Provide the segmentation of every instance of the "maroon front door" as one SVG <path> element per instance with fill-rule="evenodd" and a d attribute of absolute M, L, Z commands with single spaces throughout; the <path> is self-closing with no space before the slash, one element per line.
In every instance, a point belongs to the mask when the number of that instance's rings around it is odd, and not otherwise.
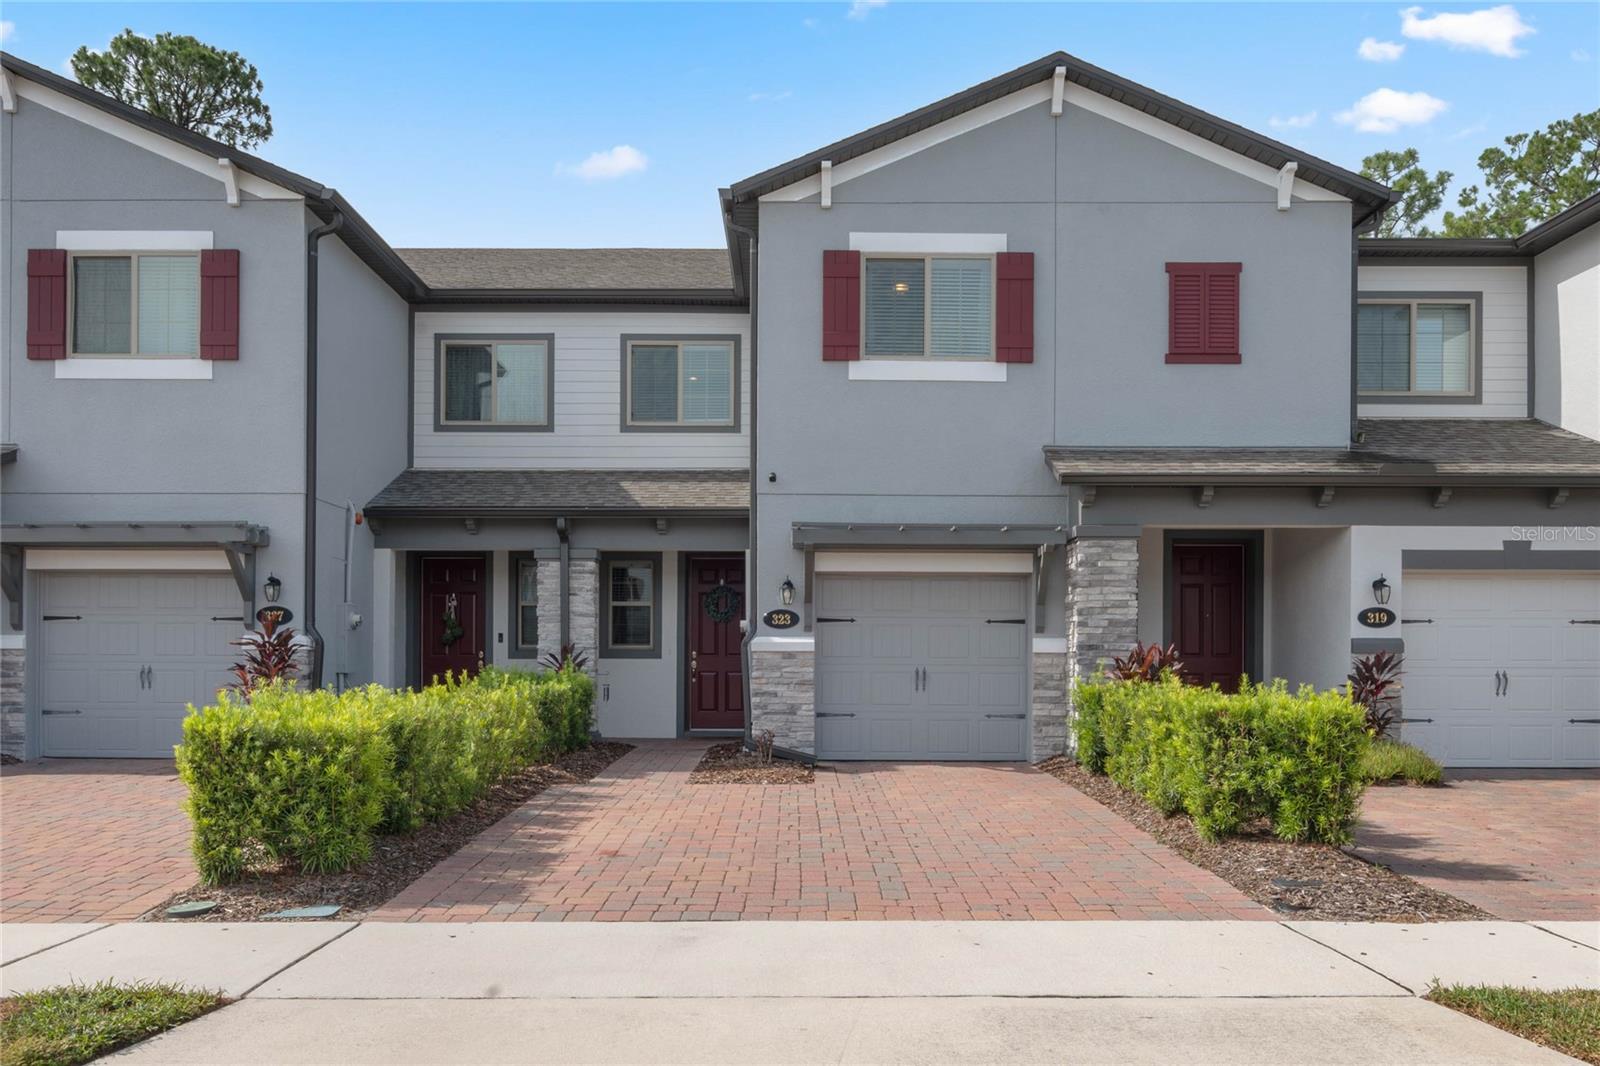
<path fill-rule="evenodd" d="M 744 616 L 744 560 L 737 556 L 690 556 L 687 563 L 688 575 L 685 622 L 687 663 L 685 674 L 688 729 L 723 730 L 742 729 L 744 722 L 740 619 Z"/>
<path fill-rule="evenodd" d="M 1220 684 L 1224 691 L 1236 691 L 1244 666 L 1245 597 L 1244 580 L 1245 547 L 1238 543 L 1175 544 L 1172 549 L 1172 635 L 1188 681 L 1200 685 Z"/>
<path fill-rule="evenodd" d="M 476 556 L 426 556 L 421 561 L 420 620 L 420 652 L 421 682 L 426 684 L 448 672 L 475 674 L 483 667 L 486 644 L 483 622 L 487 580 L 484 558 Z"/>

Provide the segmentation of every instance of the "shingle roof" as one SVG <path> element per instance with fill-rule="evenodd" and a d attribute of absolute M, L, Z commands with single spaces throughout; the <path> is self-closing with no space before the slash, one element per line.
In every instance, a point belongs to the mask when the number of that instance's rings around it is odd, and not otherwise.
<path fill-rule="evenodd" d="M 401 248 L 396 252 L 433 289 L 502 290 L 732 290 L 728 250 L 724 248 Z"/>
<path fill-rule="evenodd" d="M 1600 221 L 1600 193 L 1595 193 L 1514 238 L 1443 238 L 1437 237 L 1363 238 L 1357 247 L 1361 259 L 1407 258 L 1422 257 L 1519 258 L 1537 255 L 1579 233 Z"/>
<path fill-rule="evenodd" d="M 1307 448 L 1130 448 L 1046 447 L 1047 464 L 1061 483 L 1188 484 L 1215 483 L 1309 484 L 1374 483 L 1442 485 L 1459 482 L 1535 483 L 1556 486 L 1600 483 L 1600 442 L 1532 419 L 1361 419 L 1359 425 L 1364 441 L 1347 449 Z"/>
<path fill-rule="evenodd" d="M 410 469 L 398 476 L 364 508 L 369 515 L 492 514 L 543 515 L 594 513 L 745 513 L 749 506 L 749 472 L 744 470 L 452 470 Z"/>

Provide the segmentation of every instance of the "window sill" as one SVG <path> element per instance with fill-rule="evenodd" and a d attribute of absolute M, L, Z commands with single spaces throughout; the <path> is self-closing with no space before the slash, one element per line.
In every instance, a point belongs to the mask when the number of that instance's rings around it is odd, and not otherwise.
<path fill-rule="evenodd" d="M 192 358 L 89 358 L 77 357 L 54 361 L 54 375 L 56 379 L 77 380 L 212 380 L 214 361 Z"/>
<path fill-rule="evenodd" d="M 1009 364 L 977 361 L 938 362 L 917 360 L 859 360 L 849 362 L 848 379 L 852 381 L 921 381 L 944 382 L 1006 382 Z"/>
<path fill-rule="evenodd" d="M 1184 365 L 1218 365 L 1241 364 L 1242 360 L 1240 353 L 1170 353 L 1166 355 L 1165 363 L 1169 364 Z"/>

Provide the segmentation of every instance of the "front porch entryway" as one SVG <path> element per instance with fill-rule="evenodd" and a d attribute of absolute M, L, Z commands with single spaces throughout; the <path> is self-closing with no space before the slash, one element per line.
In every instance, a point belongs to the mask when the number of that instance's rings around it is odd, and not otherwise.
<path fill-rule="evenodd" d="M 690 555 L 685 559 L 686 585 L 684 598 L 685 665 L 684 670 L 686 725 L 689 730 L 743 730 L 745 716 L 740 623 L 744 608 L 745 567 L 742 555 Z"/>
<path fill-rule="evenodd" d="M 1246 669 L 1245 652 L 1246 626 L 1246 544 L 1235 542 L 1191 542 L 1179 540 L 1172 544 L 1169 566 L 1170 582 L 1169 606 L 1171 638 L 1183 663 L 1186 679 L 1199 686 L 1218 684 L 1224 691 L 1235 692 Z"/>
<path fill-rule="evenodd" d="M 474 675 L 485 666 L 488 626 L 486 616 L 488 589 L 487 561 L 482 554 L 468 555 L 424 556 L 419 559 L 419 618 L 418 623 L 420 680 L 425 684 L 451 673 Z"/>

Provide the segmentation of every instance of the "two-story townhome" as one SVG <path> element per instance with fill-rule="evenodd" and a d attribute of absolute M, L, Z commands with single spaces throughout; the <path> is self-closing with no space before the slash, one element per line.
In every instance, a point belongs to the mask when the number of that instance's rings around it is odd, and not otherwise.
<path fill-rule="evenodd" d="M 1245 676 L 1335 686 L 1355 655 L 1386 648 L 1407 655 L 1405 734 L 1459 765 L 1600 764 L 1600 352 L 1600 197 L 1513 241 L 1380 241 L 1364 238 L 1393 199 L 1385 187 L 1060 53 L 720 190 L 726 247 L 706 249 L 392 249 L 336 192 L 4 57 L 3 182 L 6 353 L 1 403 L 6 751 L 21 754 L 164 754 L 184 708 L 224 679 L 232 639 L 272 597 L 309 631 L 315 683 L 408 685 L 490 664 L 527 667 L 572 645 L 599 680 L 598 729 L 611 737 L 772 733 L 782 749 L 824 759 L 1038 759 L 1065 749 L 1071 684 L 1138 640 L 1176 643 L 1190 676 L 1232 688 Z"/>
<path fill-rule="evenodd" d="M 1372 181 L 1059 53 L 732 185 L 733 217 L 758 240 L 752 589 L 770 602 L 785 580 L 800 587 L 802 629 L 757 628 L 752 641 L 753 728 L 773 730 L 783 746 L 829 758 L 1037 759 L 1063 748 L 1068 684 L 1137 641 L 1175 643 L 1191 677 L 1232 687 L 1244 676 L 1336 686 L 1355 655 L 1386 648 L 1406 653 L 1406 735 L 1458 765 L 1600 764 L 1600 453 L 1594 343 L 1600 197 L 1525 239 L 1462 250 L 1420 242 L 1361 242 L 1393 197 Z"/>

